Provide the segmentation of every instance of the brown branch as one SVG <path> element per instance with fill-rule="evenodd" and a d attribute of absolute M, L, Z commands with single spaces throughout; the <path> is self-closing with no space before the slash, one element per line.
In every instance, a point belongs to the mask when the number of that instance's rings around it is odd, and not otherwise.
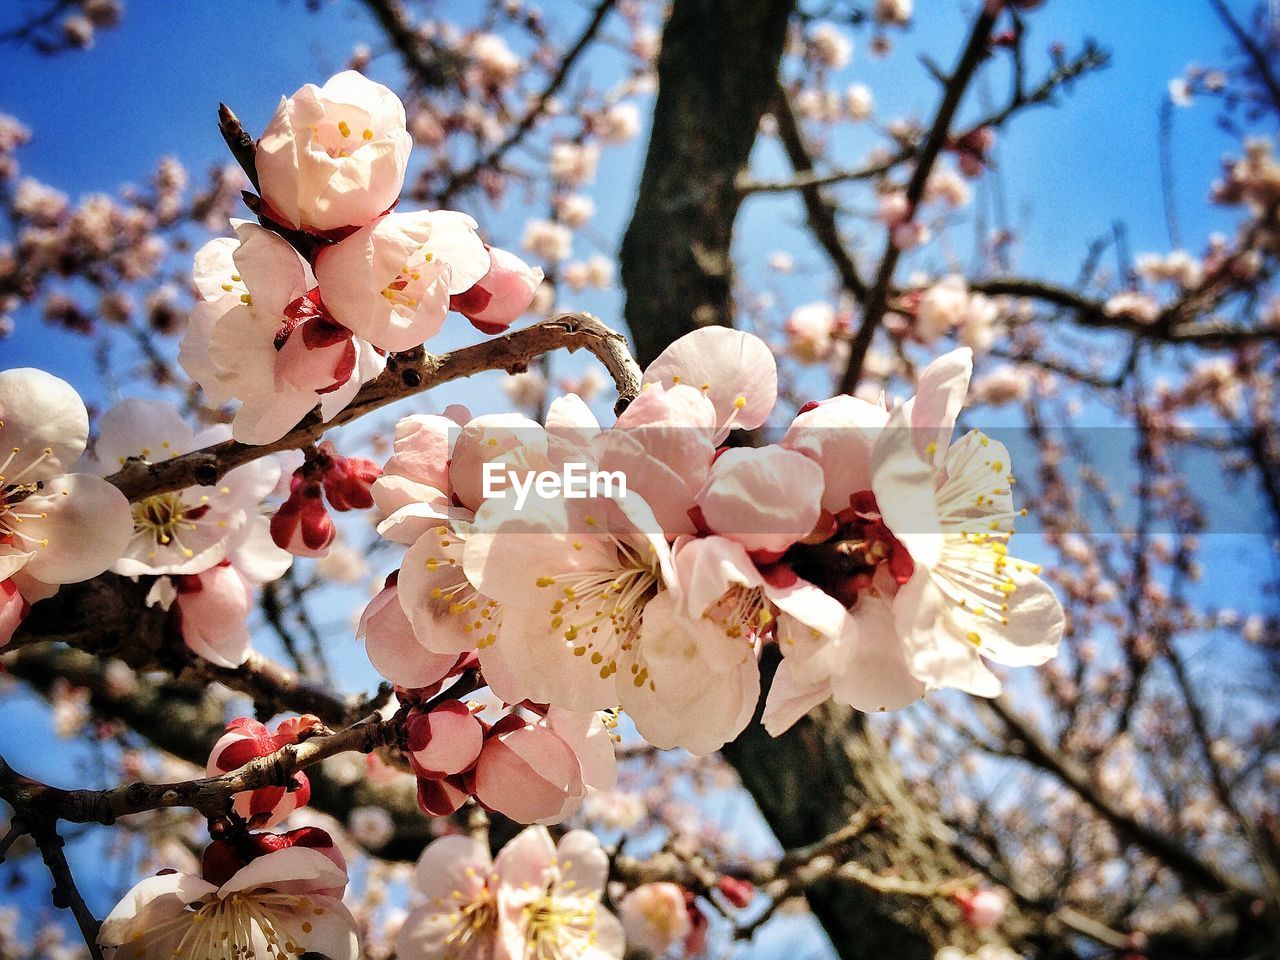
<path fill-rule="evenodd" d="M 921 199 L 930 174 L 941 150 L 949 139 L 951 123 L 977 67 L 987 54 L 990 32 L 1002 8 L 998 5 L 986 4 L 974 23 L 965 47 L 944 89 L 944 94 L 924 143 L 916 155 L 915 166 L 906 190 L 906 198 L 912 217 Z M 850 354 L 838 388 L 841 393 L 852 394 L 857 387 L 868 350 L 886 312 L 892 279 L 901 251 L 893 239 L 893 230 L 889 228 L 878 271 L 865 302 L 862 322 L 850 343 Z"/>
<path fill-rule="evenodd" d="M 836 205 L 818 185 L 801 187 L 802 197 L 811 231 L 832 262 L 840 278 L 841 285 L 859 302 L 865 298 L 867 291 L 855 264 L 840 235 L 836 217 Z M 779 135 L 797 179 L 814 173 L 813 154 L 787 92 L 779 85 L 775 110 Z"/>
<path fill-rule="evenodd" d="M 67 790 L 44 784 L 16 772 L 0 756 L 0 797 L 14 807 L 16 814 L 26 820 L 34 810 L 47 820 L 112 825 L 121 817 L 171 807 L 188 807 L 211 819 L 228 814 L 235 794 L 270 786 L 288 786 L 296 773 L 326 758 L 350 751 L 369 753 L 395 742 L 399 725 L 394 721 L 383 721 L 375 715 L 340 732 L 325 734 L 284 746 L 272 754 L 258 758 L 223 776 L 160 784 L 135 782 L 104 790 Z"/>
<path fill-rule="evenodd" d="M 439 203 L 446 203 L 460 190 L 473 184 L 481 172 L 498 168 L 503 157 L 512 149 L 519 145 L 545 114 L 550 103 L 564 85 L 573 68 L 598 33 L 607 15 L 616 4 L 617 0 L 599 0 L 588 23 L 575 41 L 561 56 L 558 68 L 510 133 L 489 151 L 467 168 L 452 174 L 438 195 Z"/>
<path fill-rule="evenodd" d="M 66 682 L 89 693 L 93 716 L 119 722 L 162 751 L 203 768 L 214 744 L 225 732 L 226 706 L 224 699 L 208 696 L 208 686 L 174 679 L 153 680 L 140 675 L 124 685 L 106 661 L 80 651 L 49 644 L 17 651 L 3 658 L 6 671 L 42 696 L 50 697 L 58 684 Z M 395 829 L 389 840 L 369 852 L 387 860 L 414 861 L 432 838 L 432 821 L 419 810 L 411 779 L 406 778 L 383 786 L 362 778 L 351 784 L 331 777 L 323 764 L 307 770 L 312 787 L 309 806 L 344 822 L 353 810 L 374 805 L 390 813 Z M 386 751 L 383 758 L 394 759 L 394 751 Z"/>
<path fill-rule="evenodd" d="M 315 410 L 283 437 L 271 444 L 253 445 L 227 441 L 162 462 L 152 464 L 134 460 L 108 479 L 134 501 L 195 485 L 212 486 L 231 469 L 275 452 L 300 448 L 317 441 L 328 429 L 342 426 L 391 403 L 443 384 L 489 370 L 522 371 L 533 358 L 557 349 L 586 349 L 600 359 L 616 383 L 620 395 L 615 407 L 620 413 L 639 391 L 640 371 L 630 354 L 625 337 L 610 329 L 588 313 L 559 313 L 534 325 L 438 356 L 425 353 L 421 348 L 390 357 L 386 371 L 365 385 L 348 406 L 326 424 Z"/>
<path fill-rule="evenodd" d="M 1002 697 L 982 702 L 1004 725 L 1011 737 L 1011 754 L 1053 775 L 1082 799 L 1116 831 L 1117 835 L 1162 862 L 1192 883 L 1212 893 L 1229 894 L 1252 899 L 1260 895 L 1257 890 L 1202 859 L 1172 837 L 1134 819 L 1096 789 L 1087 772 L 1073 761 L 1057 752 L 1051 744 L 1011 709 Z"/>
<path fill-rule="evenodd" d="M 367 10 L 371 13 L 402 58 L 413 79 L 425 87 L 434 88 L 443 87 L 461 73 L 463 65 L 461 57 L 422 34 L 414 25 L 398 0 L 362 0 Z"/>
<path fill-rule="evenodd" d="M 1140 339 L 1171 343 L 1196 343 L 1208 346 L 1237 344 L 1280 339 L 1280 329 L 1243 327 L 1216 321 L 1191 321 L 1183 318 L 1198 312 L 1197 301 L 1192 294 L 1169 305 L 1149 324 L 1122 314 L 1107 313 L 1105 301 L 1088 297 L 1069 288 L 1045 280 L 1011 277 L 997 277 L 971 281 L 969 285 L 972 290 L 990 295 L 1006 295 L 1034 299 L 1074 311 L 1074 321 L 1085 327 L 1121 330 L 1131 333 Z"/>
<path fill-rule="evenodd" d="M 1052 104 L 1054 94 L 1059 87 L 1090 71 L 1106 66 L 1109 60 L 1108 53 L 1088 43 L 1081 53 L 1052 70 L 1036 88 L 1030 91 L 1017 90 L 1003 108 L 970 125 L 958 138 L 983 128 L 1000 128 L 1015 115 L 1030 107 Z M 788 192 L 794 190 L 806 190 L 848 182 L 872 179 L 885 174 L 914 156 L 914 149 L 904 148 L 883 160 L 857 167 L 820 172 L 810 168 L 796 171 L 793 177 L 785 179 L 754 179 L 744 174 L 737 181 L 738 189 L 744 194 Z M 780 123 L 779 135 L 786 139 Z"/>
<path fill-rule="evenodd" d="M 1223 0 L 1209 0 L 1215 11 L 1252 62 L 1271 99 L 1273 107 L 1280 111 L 1280 81 L 1272 69 L 1272 61 L 1267 51 L 1256 42 L 1230 12 Z M 1274 8 L 1270 16 L 1275 17 Z"/>
<path fill-rule="evenodd" d="M 100 923 L 87 906 L 76 885 L 64 851 L 64 840 L 48 819 L 42 817 L 32 822 L 31 834 L 54 883 L 51 893 L 52 904 L 58 908 L 71 910 L 88 950 L 90 957 L 94 960 L 103 960 L 103 953 L 97 942 Z M 29 816 L 31 811 L 24 811 L 22 816 Z"/>

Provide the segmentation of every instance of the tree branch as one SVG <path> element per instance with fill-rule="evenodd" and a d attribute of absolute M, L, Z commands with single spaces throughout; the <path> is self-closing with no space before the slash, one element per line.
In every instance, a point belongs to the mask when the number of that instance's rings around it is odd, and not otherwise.
<path fill-rule="evenodd" d="M 395 742 L 399 728 L 398 722 L 381 720 L 376 714 L 340 732 L 319 735 L 283 747 L 222 776 L 159 784 L 135 782 L 104 790 L 67 790 L 47 785 L 18 773 L 0 756 L 0 795 L 24 820 L 33 809 L 45 818 L 76 823 L 114 824 L 120 817 L 171 807 L 189 807 L 211 820 L 228 814 L 235 794 L 270 786 L 288 786 L 296 773 L 326 758 L 350 751 L 369 753 Z"/>
<path fill-rule="evenodd" d="M 389 357 L 386 371 L 362 387 L 350 404 L 326 424 L 314 410 L 282 438 L 270 444 L 249 445 L 230 440 L 159 463 L 132 461 L 107 479 L 134 501 L 195 485 L 211 486 L 233 468 L 276 452 L 300 448 L 317 441 L 326 431 L 348 423 L 389 404 L 440 385 L 488 370 L 522 371 L 533 358 L 557 349 L 587 349 L 603 362 L 620 394 L 615 409 L 621 412 L 639 392 L 640 371 L 629 351 L 625 338 L 587 313 L 561 313 L 528 327 L 438 356 L 425 353 L 422 348 Z"/>
<path fill-rule="evenodd" d="M 489 151 L 467 168 L 452 174 L 438 195 L 439 202 L 444 205 L 460 190 L 471 185 L 482 171 L 498 169 L 502 159 L 509 151 L 521 143 L 547 110 L 549 104 L 566 82 L 573 68 L 598 33 L 607 15 L 616 4 L 618 0 L 599 0 L 588 23 L 576 40 L 561 56 L 558 68 L 510 133 Z"/>
<path fill-rule="evenodd" d="M 939 153 L 949 139 L 951 123 L 971 79 L 987 53 L 990 33 L 1002 7 L 986 3 L 971 29 L 967 43 L 949 80 L 925 141 L 916 155 L 915 167 L 906 189 L 908 209 L 913 217 Z M 878 271 L 865 302 L 862 322 L 850 343 L 850 353 L 839 387 L 839 393 L 852 394 L 857 387 L 868 350 L 885 314 L 894 271 L 901 253 L 889 229 Z"/>
<path fill-rule="evenodd" d="M 1002 721 L 1012 738 L 1012 754 L 1052 774 L 1081 798 L 1113 828 L 1119 836 L 1148 853 L 1196 885 L 1210 892 L 1252 898 L 1262 896 L 1258 890 L 1201 859 L 1192 851 L 1173 838 L 1135 820 L 1095 789 L 1086 771 L 1059 753 L 1036 731 L 1011 710 L 1002 697 L 982 702 Z"/>

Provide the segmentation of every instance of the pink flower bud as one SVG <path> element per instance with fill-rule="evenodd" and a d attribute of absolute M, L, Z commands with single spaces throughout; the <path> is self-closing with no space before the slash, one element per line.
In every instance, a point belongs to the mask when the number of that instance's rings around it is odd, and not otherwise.
<path fill-rule="evenodd" d="M 365 458 L 344 457 L 338 454 L 331 441 L 326 441 L 318 447 L 328 462 L 323 475 L 323 488 L 328 504 L 338 511 L 372 508 L 374 501 L 371 489 L 373 484 L 381 475 L 381 470 L 377 464 Z"/>
<path fill-rule="evenodd" d="M 336 530 L 321 498 L 322 485 L 295 474 L 290 495 L 270 520 L 271 537 L 278 546 L 296 556 L 324 557 L 336 536 Z"/>
<path fill-rule="evenodd" d="M 285 745 L 298 742 L 299 737 L 320 724 L 316 717 L 305 716 L 296 720 L 282 721 L 273 735 L 263 723 L 247 717 L 239 718 L 228 724 L 226 734 L 215 744 L 206 767 L 206 776 L 219 776 L 234 770 L 255 759 L 274 753 Z M 309 802 L 310 783 L 304 773 L 300 772 L 293 776 L 292 789 L 274 786 L 239 793 L 234 796 L 234 810 L 253 827 L 270 827 L 279 823 L 295 810 Z"/>
<path fill-rule="evenodd" d="M 461 773 L 471 767 L 479 755 L 484 741 L 483 726 L 460 701 L 449 701 L 426 713 L 413 715 L 406 724 L 407 748 L 411 765 L 418 776 L 427 779 L 442 779 L 447 776 Z"/>
<path fill-rule="evenodd" d="M 242 868 L 260 857 L 295 847 L 315 850 L 327 858 L 345 873 L 347 868 L 345 859 L 331 837 L 325 830 L 315 827 L 304 827 L 281 834 L 254 833 L 227 840 L 214 840 L 203 852 L 201 860 L 201 875 L 207 882 L 220 886 L 225 883 Z M 306 892 L 319 896 L 332 896 L 341 897 L 345 888 L 345 883 L 342 887 L 322 889 L 309 888 Z M 276 885 L 280 893 L 287 893 L 286 884 Z"/>
<path fill-rule="evenodd" d="M 508 251 L 490 247 L 489 251 L 491 259 L 489 271 L 471 288 L 451 298 L 450 307 L 468 318 L 476 328 L 487 334 L 501 333 L 528 309 L 543 278 L 542 269 L 531 267 L 518 257 Z"/>
<path fill-rule="evenodd" d="M 441 779 L 419 778 L 417 782 L 417 793 L 419 806 L 428 816 L 446 816 L 455 812 L 470 798 L 471 792 L 466 786 L 462 776 L 453 776 Z"/>
<path fill-rule="evenodd" d="M 556 733 L 544 726 L 528 724 L 514 715 L 509 715 L 494 725 L 485 741 L 475 768 L 475 793 L 478 800 L 487 807 L 521 823 L 556 822 L 565 815 L 568 801 L 580 799 L 585 792 L 579 761 L 572 748 Z"/>

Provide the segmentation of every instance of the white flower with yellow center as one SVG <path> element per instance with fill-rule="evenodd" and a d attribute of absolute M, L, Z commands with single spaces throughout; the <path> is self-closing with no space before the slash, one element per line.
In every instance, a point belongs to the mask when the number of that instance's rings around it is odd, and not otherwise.
<path fill-rule="evenodd" d="M 446 836 L 434 842 L 421 854 L 414 877 L 419 901 L 406 920 L 396 941 L 397 956 L 404 960 L 600 960 L 617 960 L 624 952 L 620 923 L 598 904 L 608 872 L 608 860 L 593 834 L 579 830 L 567 832 L 556 847 L 544 826 L 529 827 L 507 844 L 492 862 L 485 846 L 465 836 Z"/>
<path fill-rule="evenodd" d="M 347 881 L 347 872 L 319 850 L 296 846 L 269 853 L 249 862 L 219 886 L 193 875 L 174 872 L 148 878 L 135 885 L 102 924 L 98 940 L 112 960 L 294 960 L 305 953 L 320 954 L 332 960 L 355 960 L 360 955 L 355 922 L 339 897 Z"/>
<path fill-rule="evenodd" d="M 1011 557 L 1008 548 L 1015 517 L 1009 454 L 1004 445 L 974 430 L 946 449 L 939 466 L 918 452 L 918 428 L 908 427 L 903 413 L 897 411 L 873 451 L 872 486 L 886 525 L 910 553 L 916 570 L 893 599 L 895 620 L 904 640 L 912 673 L 930 688 L 955 687 L 977 695 L 994 696 L 1000 692 L 1000 680 L 985 667 L 983 657 L 1008 666 L 1039 665 L 1055 656 L 1065 626 L 1062 608 L 1052 589 L 1039 578 L 1039 566 Z M 928 442 L 927 455 L 941 452 Z"/>
<path fill-rule="evenodd" d="M 644 659 L 642 627 L 644 609 L 670 579 L 670 550 L 646 504 L 633 494 L 622 500 L 605 497 L 580 500 L 557 498 L 531 500 L 518 512 L 499 499 L 482 506 L 464 551 L 464 568 L 469 580 L 483 595 L 497 599 L 505 608 L 503 629 L 517 631 L 510 639 L 498 638 L 512 668 L 529 679 L 535 699 L 582 712 L 615 706 L 628 689 L 651 683 Z"/>
<path fill-rule="evenodd" d="M 128 577 L 146 574 L 192 574 L 202 572 L 222 561 L 247 538 L 260 502 L 279 482 L 281 467 L 275 457 L 266 457 L 232 470 L 218 483 L 159 494 L 132 504 L 133 531 L 127 547 L 111 569 Z M 133 398 L 112 407 L 102 416 L 96 450 L 100 473 L 111 474 L 134 458 L 150 463 L 161 462 L 230 437 L 226 427 L 215 427 L 196 434 L 172 405 Z"/>
<path fill-rule="evenodd" d="M 83 402 L 69 384 L 43 371 L 22 367 L 0 372 L 0 582 L 16 576 L 23 593 L 35 600 L 53 591 L 49 586 L 88 579 L 104 571 L 124 550 L 131 526 L 128 500 L 115 487 L 96 476 L 66 472 L 85 450 L 89 421 Z"/>

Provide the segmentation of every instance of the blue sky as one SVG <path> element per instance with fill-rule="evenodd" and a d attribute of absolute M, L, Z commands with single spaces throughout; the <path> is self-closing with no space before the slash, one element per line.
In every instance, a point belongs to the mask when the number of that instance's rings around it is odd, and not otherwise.
<path fill-rule="evenodd" d="M 373 76 L 392 82 L 396 76 L 395 55 L 382 53 L 377 29 L 356 2 L 333 2 L 310 14 L 300 0 L 225 0 L 216 4 L 131 0 L 122 27 L 101 33 L 94 50 L 46 59 L 26 50 L 5 49 L 0 57 L 0 109 L 34 128 L 35 140 L 18 155 L 24 172 L 77 197 L 142 181 L 165 153 L 179 155 L 195 178 L 226 155 L 214 121 L 219 99 L 232 104 L 251 131 L 261 130 L 281 95 L 340 69 L 356 42 L 374 46 Z M 1089 242 L 1123 219 L 1133 252 L 1169 249 L 1158 170 L 1158 114 L 1168 81 L 1190 62 L 1216 63 L 1227 42 L 1207 4 L 1190 0 L 1118 0 L 1104 4 L 1053 0 L 1030 18 L 1030 76 L 1045 70 L 1047 45 L 1060 39 L 1071 53 L 1090 35 L 1113 53 L 1112 65 L 1062 97 L 1063 109 L 1038 109 L 1019 119 L 1000 141 L 998 153 L 1014 223 L 1024 226 L 1016 252 L 1020 272 L 1060 280 L 1072 279 Z M 891 59 L 877 61 L 868 54 L 865 34 L 855 34 L 855 59 L 831 84 L 867 83 L 874 89 L 880 116 L 930 115 L 938 92 L 914 58 L 925 51 L 944 66 L 950 65 L 972 6 L 952 0 L 917 0 L 917 25 Z M 742 218 L 738 244 L 743 277 L 763 288 L 765 259 L 776 249 L 792 252 L 801 267 L 793 276 L 768 281 L 786 307 L 829 296 L 823 256 L 808 242 L 795 197 L 749 200 Z M 1212 104 L 1175 112 L 1175 187 L 1185 245 L 1197 253 L 1209 231 L 1229 228 L 1233 220 L 1202 200 L 1222 155 L 1236 146 L 1215 124 Z M 94 404 L 110 401 L 92 369 L 90 346 L 81 337 L 50 330 L 32 316 L 20 316 L 16 336 L 0 342 L 0 366 L 38 365 L 69 380 Z M 578 237 L 575 255 L 612 254 L 627 222 L 643 155 L 644 136 L 634 145 L 606 150 L 594 196 L 600 209 L 589 237 Z M 75 778 L 65 747 L 50 735 L 41 708 L 9 699 L 0 733 L 0 753 L 14 751 L 29 772 L 58 782 Z M 498 374 L 413 402 L 412 409 L 438 409 L 459 399 L 478 409 L 493 409 Z M 526 208 L 515 202 L 501 211 L 469 207 L 498 241 L 515 247 Z M 364 688 L 374 677 L 352 639 L 339 650 L 344 685 Z M 1224 567 L 1248 572 L 1264 543 L 1258 537 L 1217 547 Z M 610 292 L 568 296 L 566 306 L 589 309 L 620 325 L 620 295 Z M 855 163 L 874 141 L 866 130 L 851 130 L 837 138 L 843 162 Z M 983 95 L 1000 104 L 1006 92 L 1004 72 L 996 69 L 961 114 L 974 116 Z M 582 5 L 557 0 L 542 5 L 553 21 L 574 30 L 583 17 Z M 755 157 L 760 174 L 781 175 L 787 170 L 775 145 L 764 142 Z M 1225 603 L 1255 604 L 1253 576 L 1225 589 Z M 441 18 L 468 21 L 473 4 L 455 1 L 438 4 Z M 607 55 L 587 62 L 593 81 L 605 83 L 616 69 Z M 469 326 L 446 334 L 432 348 L 449 347 L 474 339 Z M 329 609 L 339 629 L 354 598 L 350 590 Z M 939 254 L 930 251 L 922 265 L 939 267 Z M 1251 5 L 1238 0 L 1230 5 L 1243 17 Z M 558 372 L 580 365 L 557 358 Z"/>

